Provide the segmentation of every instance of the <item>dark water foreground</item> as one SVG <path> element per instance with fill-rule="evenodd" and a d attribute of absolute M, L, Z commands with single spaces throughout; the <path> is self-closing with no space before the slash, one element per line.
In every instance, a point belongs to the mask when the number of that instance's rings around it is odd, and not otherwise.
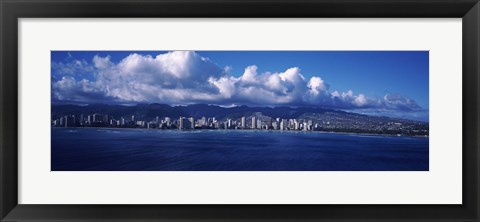
<path fill-rule="evenodd" d="M 424 171 L 429 169 L 429 138 L 323 133 L 313 132 L 302 132 L 219 130 L 180 131 L 169 130 L 119 129 L 87 128 L 52 128 L 52 171 Z"/>

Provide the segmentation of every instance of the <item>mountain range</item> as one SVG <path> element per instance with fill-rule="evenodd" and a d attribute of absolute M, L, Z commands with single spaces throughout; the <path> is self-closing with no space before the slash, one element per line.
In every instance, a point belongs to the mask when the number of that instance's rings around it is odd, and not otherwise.
<path fill-rule="evenodd" d="M 132 106 L 99 104 L 85 105 L 52 105 L 51 113 L 53 118 L 57 118 L 66 115 L 78 115 L 83 114 L 87 115 L 96 113 L 109 115 L 118 118 L 123 116 L 125 117 L 134 115 L 140 119 L 152 119 L 158 116 L 175 118 L 184 117 L 192 117 L 196 118 L 207 117 L 214 117 L 219 120 L 227 118 L 239 118 L 243 116 L 251 116 L 257 113 L 275 118 L 288 119 L 296 119 L 300 117 L 307 118 L 312 115 L 317 116 L 321 114 L 328 115 L 345 116 L 366 118 L 367 117 L 375 119 L 394 120 L 408 122 L 420 122 L 418 121 L 379 116 L 375 116 L 360 114 L 338 110 L 329 109 L 314 107 L 252 107 L 246 106 L 224 107 L 215 105 L 199 104 L 180 106 L 172 106 L 165 104 L 151 103 L 153 104 L 140 104 Z"/>

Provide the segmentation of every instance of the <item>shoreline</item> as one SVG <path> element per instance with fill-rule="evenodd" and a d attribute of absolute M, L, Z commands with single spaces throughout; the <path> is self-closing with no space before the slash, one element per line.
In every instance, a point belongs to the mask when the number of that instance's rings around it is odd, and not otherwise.
<path fill-rule="evenodd" d="M 159 129 L 137 128 L 105 127 L 51 127 L 51 130 L 56 129 L 77 129 L 75 128 L 84 129 L 98 129 L 121 130 L 135 130 L 152 131 L 156 130 L 157 131 L 176 131 L 183 132 L 206 131 L 233 131 L 256 132 L 269 132 L 292 133 L 315 133 L 332 134 L 355 135 L 375 136 L 396 137 L 406 137 L 425 138 L 429 138 L 429 135 L 421 135 L 387 134 L 364 133 L 348 132 L 324 131 L 312 131 L 290 130 L 265 130 L 253 129 L 255 130 L 249 129 L 203 129 L 188 130 L 168 129 Z"/>

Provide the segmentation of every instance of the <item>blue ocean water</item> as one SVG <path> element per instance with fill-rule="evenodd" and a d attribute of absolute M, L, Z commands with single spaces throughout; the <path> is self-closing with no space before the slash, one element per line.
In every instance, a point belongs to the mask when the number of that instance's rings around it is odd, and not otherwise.
<path fill-rule="evenodd" d="M 58 171 L 427 171 L 429 167 L 429 138 L 327 133 L 313 132 L 232 130 L 206 130 L 188 131 L 166 130 L 87 128 L 52 128 L 51 171 Z"/>

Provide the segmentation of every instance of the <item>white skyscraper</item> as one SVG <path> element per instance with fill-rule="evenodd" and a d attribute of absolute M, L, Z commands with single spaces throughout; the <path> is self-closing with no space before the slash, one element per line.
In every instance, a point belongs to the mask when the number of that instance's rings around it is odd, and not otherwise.
<path fill-rule="evenodd" d="M 184 125 L 184 122 L 185 118 L 184 117 L 180 117 L 179 120 L 179 126 L 178 126 L 180 130 L 182 130 Z"/>
<path fill-rule="evenodd" d="M 287 130 L 288 121 L 286 119 L 282 119 L 280 123 L 280 130 Z"/>
<path fill-rule="evenodd" d="M 190 129 L 194 129 L 195 127 L 195 119 L 192 117 L 191 117 L 188 119 L 190 124 L 189 127 Z"/>
<path fill-rule="evenodd" d="M 171 123 L 171 118 L 169 117 L 165 117 L 165 123 L 166 123 L 169 128 Z"/>

